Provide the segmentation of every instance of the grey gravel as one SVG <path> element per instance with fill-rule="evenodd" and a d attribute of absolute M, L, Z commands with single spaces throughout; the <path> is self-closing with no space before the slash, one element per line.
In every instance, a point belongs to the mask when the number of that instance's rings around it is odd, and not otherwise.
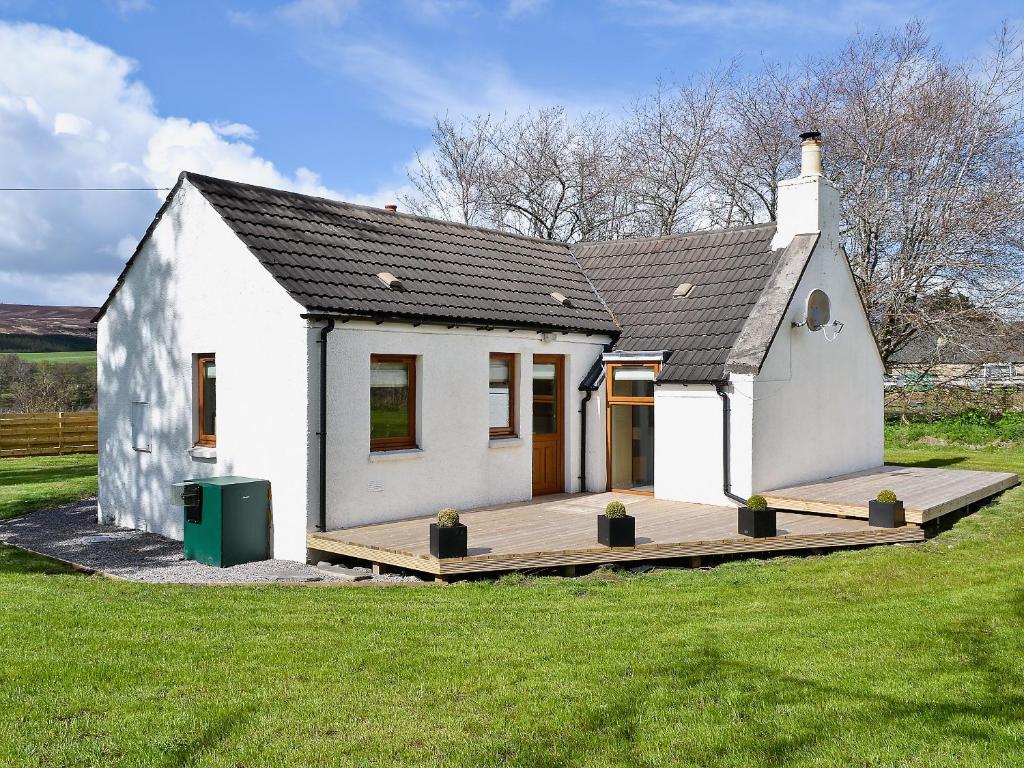
<path fill-rule="evenodd" d="M 0 542 L 18 546 L 112 576 L 140 582 L 207 584 L 308 583 L 348 583 L 354 579 L 331 575 L 329 571 L 287 560 L 269 560 L 244 564 L 226 568 L 218 568 L 183 559 L 181 542 L 155 534 L 97 523 L 97 499 L 88 499 L 56 508 L 38 511 L 0 522 Z M 368 569 L 362 569 L 369 578 L 360 581 L 372 584 L 423 583 L 417 576 L 397 574 L 372 575 Z"/>

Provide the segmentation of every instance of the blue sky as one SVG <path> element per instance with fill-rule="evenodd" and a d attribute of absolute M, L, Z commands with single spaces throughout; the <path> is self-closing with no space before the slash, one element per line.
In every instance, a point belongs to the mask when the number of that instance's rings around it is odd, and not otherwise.
<path fill-rule="evenodd" d="M 915 17 L 924 19 L 933 38 L 955 57 L 980 54 L 1003 21 L 1024 17 L 1019 2 L 878 2 L 855 0 L 815 4 L 750 0 L 718 3 L 675 0 L 493 0 L 265 0 L 261 2 L 130 0 L 0 0 L 0 182 L 0 186 L 165 185 L 184 167 L 376 204 L 396 198 L 407 182 L 404 170 L 417 151 L 429 148 L 431 119 L 436 113 L 509 112 L 560 102 L 575 110 L 602 109 L 614 116 L 632 97 L 650 89 L 659 77 L 674 80 L 738 56 L 741 65 L 754 66 L 761 56 L 783 60 L 836 49 L 857 29 L 891 28 Z M 159 203 L 157 193 L 107 193 L 86 201 L 69 198 L 75 193 L 0 193 L 0 301 L 99 302 Z"/>

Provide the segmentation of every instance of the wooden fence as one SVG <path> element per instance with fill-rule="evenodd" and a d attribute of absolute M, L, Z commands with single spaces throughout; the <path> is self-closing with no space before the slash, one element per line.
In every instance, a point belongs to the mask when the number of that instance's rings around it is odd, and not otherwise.
<path fill-rule="evenodd" d="M 97 453 L 97 413 L 93 411 L 76 411 L 72 412 L 12 414 L 0 413 L 0 457 L 13 457 L 59 455 L 74 453 Z"/>

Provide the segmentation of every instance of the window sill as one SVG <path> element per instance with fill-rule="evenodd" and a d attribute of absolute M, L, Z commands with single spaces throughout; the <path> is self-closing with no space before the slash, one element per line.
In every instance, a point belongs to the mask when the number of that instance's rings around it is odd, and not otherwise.
<path fill-rule="evenodd" d="M 186 451 L 193 459 L 217 459 L 217 450 L 215 447 L 205 446 L 194 446 Z"/>
<path fill-rule="evenodd" d="M 523 443 L 523 439 L 517 436 L 515 437 L 510 437 L 492 438 L 489 440 L 488 447 L 496 449 L 499 448 L 505 448 L 521 446 Z"/>
<path fill-rule="evenodd" d="M 369 463 L 375 463 L 416 459 L 422 458 L 424 451 L 420 448 L 409 448 L 407 449 L 400 449 L 376 451 L 371 451 L 368 457 Z"/>

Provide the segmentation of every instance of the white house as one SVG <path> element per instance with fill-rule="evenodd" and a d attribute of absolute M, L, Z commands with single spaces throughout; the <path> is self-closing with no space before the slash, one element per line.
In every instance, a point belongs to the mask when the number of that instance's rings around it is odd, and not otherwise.
<path fill-rule="evenodd" d="M 274 556 L 304 561 L 307 532 L 431 514 L 442 506 L 468 508 L 563 492 L 627 490 L 680 501 L 731 504 L 752 492 L 882 465 L 882 363 L 837 234 L 837 191 L 822 175 L 817 134 L 805 136 L 802 176 L 781 184 L 778 223 L 652 239 L 566 245 L 441 221 L 183 173 L 98 313 L 100 519 L 181 538 L 182 510 L 172 504 L 171 484 L 190 478 L 238 473 L 271 481 Z"/>

